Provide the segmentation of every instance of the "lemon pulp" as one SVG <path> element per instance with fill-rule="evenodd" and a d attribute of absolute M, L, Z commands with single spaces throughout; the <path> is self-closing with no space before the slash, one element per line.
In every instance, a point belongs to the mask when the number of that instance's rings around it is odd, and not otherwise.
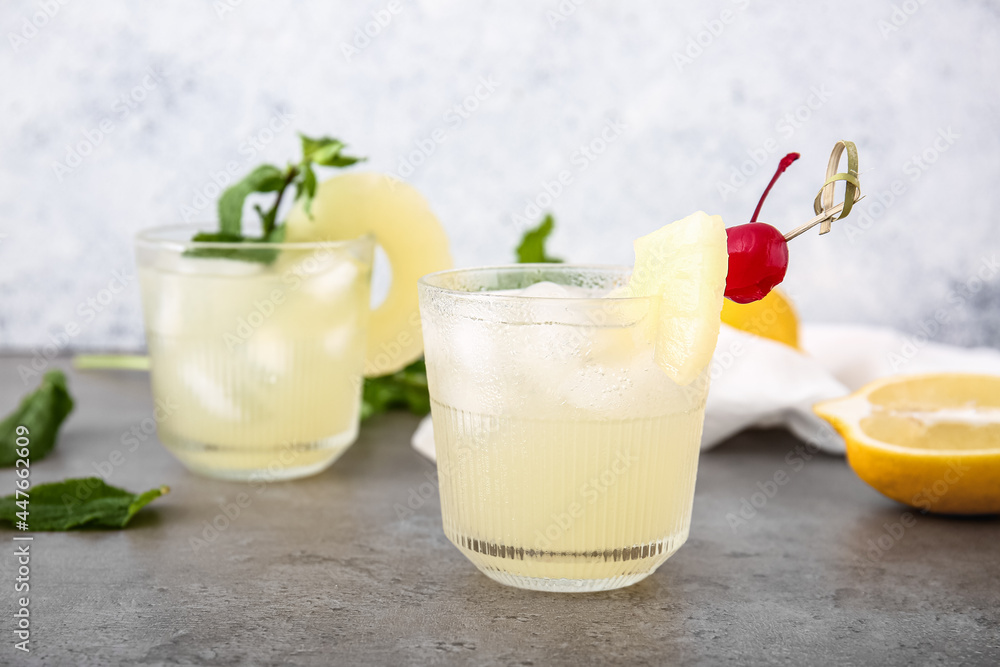
<path fill-rule="evenodd" d="M 974 374 L 940 373 L 926 375 L 897 377 L 875 382 L 847 397 L 817 404 L 814 411 L 829 422 L 845 437 L 849 463 L 861 478 L 888 497 L 919 508 L 944 513 L 975 514 L 1000 512 L 1000 377 Z"/>

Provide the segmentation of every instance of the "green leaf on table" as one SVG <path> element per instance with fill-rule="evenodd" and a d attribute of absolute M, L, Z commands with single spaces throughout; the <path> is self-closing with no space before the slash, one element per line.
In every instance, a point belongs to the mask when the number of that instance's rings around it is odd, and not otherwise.
<path fill-rule="evenodd" d="M 284 172 L 272 165 L 265 164 L 258 167 L 240 181 L 226 189 L 220 198 L 218 204 L 218 213 L 221 233 L 242 237 L 242 213 L 246 198 L 253 193 L 277 192 L 283 188 L 285 180 Z"/>
<path fill-rule="evenodd" d="M 18 458 L 16 440 L 23 435 L 29 439 L 30 461 L 34 462 L 45 457 L 55 446 L 60 427 L 74 407 L 74 402 L 68 391 L 65 376 L 61 370 L 52 370 L 45 374 L 39 387 L 34 391 L 23 398 L 17 409 L 0 422 L 0 466 L 7 467 L 13 466 Z M 19 425 L 28 430 L 26 434 L 17 432 Z"/>
<path fill-rule="evenodd" d="M 430 404 L 425 363 L 421 358 L 400 371 L 384 376 L 365 379 L 361 412 L 362 420 L 395 408 L 404 408 L 417 415 L 426 415 L 430 410 Z"/>
<path fill-rule="evenodd" d="M 524 233 L 520 244 L 516 250 L 518 263 L 560 263 L 564 260 L 547 255 L 545 247 L 546 242 L 554 227 L 554 217 L 548 213 L 538 226 Z"/>
<path fill-rule="evenodd" d="M 164 486 L 141 494 L 133 494 L 123 489 L 108 485 L 99 477 L 72 479 L 29 487 L 27 510 L 15 504 L 24 501 L 24 497 L 16 498 L 16 494 L 0 498 L 0 520 L 15 524 L 23 519 L 17 514 L 27 512 L 27 531 L 63 531 L 88 527 L 124 528 L 136 513 L 155 499 L 169 492 L 169 488 Z"/>
<path fill-rule="evenodd" d="M 302 143 L 303 159 L 304 164 L 310 162 L 324 166 L 339 167 L 349 166 L 365 159 L 341 154 L 346 145 L 341 141 L 330 137 L 312 138 L 300 133 Z"/>

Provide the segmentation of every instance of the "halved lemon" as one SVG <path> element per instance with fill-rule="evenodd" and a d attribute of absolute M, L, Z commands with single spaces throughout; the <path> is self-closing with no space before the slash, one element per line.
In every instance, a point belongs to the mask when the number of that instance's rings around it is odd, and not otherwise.
<path fill-rule="evenodd" d="M 700 211 L 635 240 L 635 264 L 626 292 L 632 296 L 657 297 L 651 334 L 654 338 L 654 357 L 657 364 L 678 384 L 687 385 L 697 378 L 711 360 L 717 341 L 721 323 L 720 316 L 728 269 L 727 237 L 722 219 Z"/>
<path fill-rule="evenodd" d="M 722 322 L 737 329 L 782 343 L 798 350 L 798 317 L 789 299 L 779 289 L 773 289 L 763 299 L 745 304 L 736 303 L 728 299 L 724 300 L 721 313 Z"/>
<path fill-rule="evenodd" d="M 949 514 L 984 514 L 1000 512 L 1000 376 L 943 373 L 888 378 L 869 384 L 848 397 L 818 403 L 813 410 L 833 425 L 846 441 L 848 462 L 861 479 L 888 497 L 920 509 Z"/>
<path fill-rule="evenodd" d="M 417 279 L 425 274 L 453 267 L 448 240 L 443 228 L 424 197 L 413 187 L 390 176 L 377 173 L 355 172 L 336 176 L 319 184 L 308 215 L 300 204 L 287 216 L 286 241 L 349 240 L 370 233 L 387 256 L 392 268 L 392 281 L 386 300 L 370 314 L 365 375 L 371 377 L 394 373 L 419 358 L 423 351 L 418 303 Z"/>

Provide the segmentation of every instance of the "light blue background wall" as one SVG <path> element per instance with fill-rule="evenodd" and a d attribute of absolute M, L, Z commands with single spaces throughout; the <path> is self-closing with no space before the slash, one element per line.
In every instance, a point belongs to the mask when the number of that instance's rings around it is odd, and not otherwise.
<path fill-rule="evenodd" d="M 823 238 L 811 234 L 794 241 L 787 283 L 805 320 L 885 323 L 911 331 L 940 310 L 950 320 L 934 337 L 947 342 L 1000 344 L 1000 269 L 992 261 L 1000 245 L 1000 6 L 988 1 L 785 3 L 725 0 L 709 2 L 401 1 L 392 14 L 388 2 L 186 1 L 163 3 L 6 0 L 2 8 L 0 165 L 0 347 L 24 349 L 75 320 L 82 329 L 71 343 L 78 348 L 140 348 L 143 342 L 136 282 L 90 319 L 79 308 L 108 285 L 115 270 L 132 272 L 131 236 L 140 228 L 180 220 L 230 160 L 246 168 L 263 159 L 281 162 L 297 153 L 295 129 L 341 137 L 375 169 L 401 172 L 430 198 L 452 239 L 459 264 L 507 261 L 521 232 L 515 218 L 564 169 L 573 179 L 550 206 L 559 220 L 551 251 L 578 262 L 631 262 L 631 239 L 699 208 L 722 214 L 729 225 L 747 220 L 779 157 L 792 149 L 803 153 L 772 194 L 762 219 L 787 229 L 807 219 L 833 141 L 850 137 L 859 145 L 866 200 L 857 214 Z M 601 135 L 608 123 L 624 124 L 597 159 L 583 160 L 577 151 Z M 97 146 L 67 173 L 54 165 L 89 136 Z M 420 144 L 433 153 L 410 173 L 403 164 Z M 291 119 L 268 140 L 267 126 L 285 115 Z M 462 117 L 452 110 L 465 99 L 474 110 Z M 745 162 L 750 178 L 730 180 Z M 761 168 L 746 160 L 769 152 Z"/>

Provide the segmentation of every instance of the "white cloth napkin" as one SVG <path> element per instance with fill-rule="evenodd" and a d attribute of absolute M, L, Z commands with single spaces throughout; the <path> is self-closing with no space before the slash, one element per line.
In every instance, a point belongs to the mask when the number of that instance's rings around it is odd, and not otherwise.
<path fill-rule="evenodd" d="M 783 344 L 764 339 L 723 325 L 711 367 L 712 380 L 707 401 L 701 449 L 710 448 L 736 433 L 749 427 L 785 427 L 802 439 L 830 453 L 844 453 L 844 441 L 810 409 L 816 402 L 845 395 L 873 380 L 886 376 L 946 371 L 1000 374 L 1000 351 L 989 348 L 962 348 L 932 342 L 922 335 L 909 336 L 887 328 L 857 325 L 803 325 L 800 329 L 801 352 Z M 432 423 L 429 416 L 420 423 L 412 438 L 413 448 L 433 460 L 435 456 Z"/>

